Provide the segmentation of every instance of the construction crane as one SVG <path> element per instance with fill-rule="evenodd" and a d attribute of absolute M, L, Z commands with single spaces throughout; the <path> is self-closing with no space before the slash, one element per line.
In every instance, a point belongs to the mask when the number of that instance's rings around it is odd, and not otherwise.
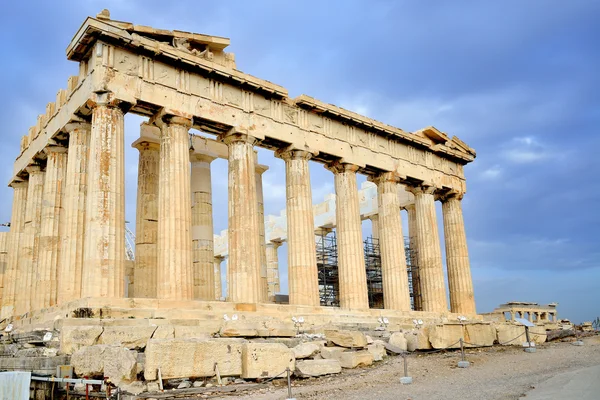
<path fill-rule="evenodd" d="M 125 238 L 126 254 L 127 260 L 133 261 L 135 258 L 134 247 L 135 249 L 135 234 L 129 229 L 128 225 L 129 221 L 126 221 L 125 230 Z"/>

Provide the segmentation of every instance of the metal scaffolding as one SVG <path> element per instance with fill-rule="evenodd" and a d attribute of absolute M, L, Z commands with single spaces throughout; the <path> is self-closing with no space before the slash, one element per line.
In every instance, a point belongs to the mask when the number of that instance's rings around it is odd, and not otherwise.
<path fill-rule="evenodd" d="M 322 306 L 339 306 L 339 284 L 337 243 L 335 231 L 324 231 L 316 237 L 317 264 L 319 276 L 319 286 L 320 302 Z M 364 252 L 369 304 L 369 308 L 380 309 L 384 307 L 383 298 L 382 272 L 379 240 L 371 236 L 364 239 Z M 421 301 L 419 277 L 416 256 L 416 249 L 411 248 L 409 238 L 404 239 L 408 279 L 412 310 L 421 310 Z"/>

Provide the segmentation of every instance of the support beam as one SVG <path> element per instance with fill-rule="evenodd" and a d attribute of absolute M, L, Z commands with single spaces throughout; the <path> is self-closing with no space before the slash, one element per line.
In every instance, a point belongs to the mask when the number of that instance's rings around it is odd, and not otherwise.
<path fill-rule="evenodd" d="M 61 234 L 64 229 L 60 229 L 62 210 L 62 201 L 64 192 L 67 163 L 67 148 L 58 146 L 51 146 L 44 149 L 47 156 L 47 162 L 43 195 L 41 216 L 39 258 L 37 273 L 34 282 L 32 310 L 41 309 L 55 305 L 57 300 L 57 275 L 61 246 Z"/>
<path fill-rule="evenodd" d="M 86 210 L 85 239 L 81 297 L 96 297 L 119 298 L 124 296 L 125 248 L 125 213 L 124 186 L 125 182 L 124 159 L 124 113 L 118 103 L 111 101 L 109 92 L 98 96 L 93 104 L 88 177 L 88 186 Z"/>
<path fill-rule="evenodd" d="M 325 167 L 334 173 L 336 197 L 336 209 L 339 282 L 340 307 L 350 309 L 369 309 L 364 253 L 356 176 L 356 172 L 359 167 L 348 163 L 334 162 Z"/>
<path fill-rule="evenodd" d="M 160 146 L 158 210 L 158 237 L 157 241 L 158 249 L 157 295 L 159 299 L 192 300 L 194 292 L 192 262 L 192 238 L 191 229 L 192 225 L 191 206 L 191 178 L 189 156 L 189 130 L 192 124 L 191 118 L 162 114 L 156 120 L 161 129 Z"/>
<path fill-rule="evenodd" d="M 227 270 L 228 299 L 233 302 L 242 303 L 259 303 L 262 299 L 260 241 L 260 229 L 253 144 L 257 141 L 254 137 L 240 131 L 232 130 L 221 136 L 221 140 L 229 146 L 229 226 L 228 232 L 229 256 Z"/>
<path fill-rule="evenodd" d="M 416 223 L 418 250 L 417 258 L 422 292 L 422 303 L 423 311 L 440 312 L 444 313 L 448 311 L 440 244 L 437 222 L 434 196 L 435 186 L 424 186 L 411 187 L 410 191 L 415 195 Z"/>
<path fill-rule="evenodd" d="M 138 179 L 136 213 L 135 259 L 134 263 L 133 280 L 135 284 L 135 296 L 141 298 L 157 298 L 157 284 L 158 264 L 157 255 L 158 225 L 159 170 L 160 158 L 160 145 L 159 141 L 160 129 L 154 125 L 142 123 L 140 127 L 140 138 L 131 145 L 139 151 L 138 168 Z"/>
<path fill-rule="evenodd" d="M 444 223 L 444 230 L 447 268 L 448 272 L 448 283 L 450 295 L 450 306 L 453 313 L 467 314 L 472 315 L 476 314 L 473 286 L 468 251 L 463 217 L 461 204 L 462 194 L 454 193 L 442 197 L 442 208 Z"/>
<path fill-rule="evenodd" d="M 215 292 L 213 230 L 212 195 L 211 172 L 210 165 L 217 155 L 193 153 L 191 157 L 192 166 L 191 171 L 192 213 L 193 269 L 194 291 L 194 298 L 204 300 L 215 300 Z"/>
<path fill-rule="evenodd" d="M 64 129 L 69 133 L 69 143 L 63 204 L 63 213 L 61 217 L 62 233 L 62 238 L 58 276 L 57 303 L 60 304 L 81 298 L 82 275 L 84 255 L 84 242 L 88 183 L 88 167 L 90 151 L 90 143 L 91 123 L 84 121 L 68 123 Z"/>
<path fill-rule="evenodd" d="M 398 176 L 392 172 L 385 172 L 372 179 L 377 184 L 378 192 L 379 232 L 379 240 L 382 268 L 382 276 L 384 303 L 385 309 L 404 311 L 410 311 L 410 297 L 403 235 L 398 194 Z"/>

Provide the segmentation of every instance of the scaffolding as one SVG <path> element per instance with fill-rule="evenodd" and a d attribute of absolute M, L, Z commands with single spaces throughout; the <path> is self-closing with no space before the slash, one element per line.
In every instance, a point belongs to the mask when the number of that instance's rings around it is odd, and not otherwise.
<path fill-rule="evenodd" d="M 316 238 L 317 265 L 318 269 L 320 302 L 321 306 L 339 306 L 339 285 L 337 239 L 334 231 L 323 230 Z M 383 285 L 379 239 L 369 236 L 363 241 L 369 305 L 370 308 L 379 309 L 383 308 Z M 417 263 L 416 250 L 410 246 L 410 240 L 405 237 L 404 242 L 411 306 L 412 310 L 422 310 L 421 301 L 419 276 Z"/>

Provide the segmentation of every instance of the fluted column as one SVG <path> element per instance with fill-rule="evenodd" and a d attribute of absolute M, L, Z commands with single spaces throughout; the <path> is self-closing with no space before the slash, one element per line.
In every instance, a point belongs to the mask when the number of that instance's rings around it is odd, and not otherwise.
<path fill-rule="evenodd" d="M 267 267 L 268 283 L 268 296 L 271 301 L 273 300 L 275 295 L 280 292 L 279 268 L 278 257 L 278 248 L 281 246 L 281 242 L 269 242 L 266 246 Z"/>
<path fill-rule="evenodd" d="M 5 271 L 3 296 L 2 300 L 1 317 L 6 318 L 14 315 L 15 307 L 15 299 L 17 284 L 23 281 L 24 277 L 19 269 L 20 257 L 20 249 L 23 244 L 22 239 L 24 229 L 28 188 L 28 181 L 14 181 L 9 185 L 14 189 L 10 231 L 8 239 L 7 267 Z"/>
<path fill-rule="evenodd" d="M 262 300 L 261 273 L 260 236 L 259 215 L 257 195 L 253 145 L 257 139 L 244 133 L 233 130 L 221 137 L 222 141 L 228 145 L 229 155 L 229 215 L 228 234 L 229 256 L 227 270 L 228 299 L 233 302 L 246 303 L 257 303 Z"/>
<path fill-rule="evenodd" d="M 27 200 L 24 225 L 18 267 L 16 287 L 16 315 L 23 314 L 31 310 L 31 299 L 35 292 L 32 288 L 34 283 L 34 273 L 37 269 L 41 215 L 43 192 L 44 180 L 45 172 L 41 170 L 41 166 L 31 166 L 26 168 L 29 175 L 29 185 L 27 195 Z"/>
<path fill-rule="evenodd" d="M 316 251 L 314 231 L 314 221 L 311 186 L 309 168 L 309 161 L 312 156 L 310 152 L 288 148 L 279 151 L 275 154 L 286 162 L 286 204 L 288 243 L 288 269 L 289 305 L 299 305 L 320 306 L 318 281 L 318 271 L 316 263 Z"/>
<path fill-rule="evenodd" d="M 56 304 L 57 296 L 57 271 L 61 248 L 61 229 L 62 201 L 64 190 L 67 161 L 67 148 L 58 146 L 50 146 L 44 150 L 47 155 L 47 162 L 43 194 L 41 218 L 39 257 L 37 272 L 34 280 L 35 294 L 32 298 L 32 309 L 46 308 Z"/>
<path fill-rule="evenodd" d="M 372 228 L 372 235 L 371 233 L 372 238 L 378 241 L 380 240 L 379 227 L 379 214 L 374 214 L 376 215 L 372 215 L 368 218 L 371 220 Z"/>
<path fill-rule="evenodd" d="M 338 261 L 340 307 L 354 309 L 369 309 L 363 242 L 356 175 L 359 166 L 346 163 L 335 162 L 326 167 L 334 173 L 334 177 L 336 196 L 336 206 Z"/>
<path fill-rule="evenodd" d="M 408 215 L 409 245 L 409 257 L 411 265 L 412 292 L 413 296 L 413 306 L 415 311 L 422 311 L 422 294 L 418 262 L 417 258 L 418 250 L 416 219 L 416 209 L 414 204 L 409 205 L 405 206 Z"/>
<path fill-rule="evenodd" d="M 420 186 L 409 188 L 415 197 L 416 225 L 418 247 L 417 260 L 422 293 L 422 303 L 423 311 L 442 312 L 448 312 L 443 269 L 440 244 L 437 224 L 434 194 L 435 188 L 431 186 Z"/>
<path fill-rule="evenodd" d="M 58 265 L 57 302 L 59 304 L 81 298 L 82 275 L 83 267 L 85 226 L 88 183 L 88 167 L 90 151 L 90 142 L 91 124 L 84 121 L 68 123 L 65 128 L 69 135 L 69 143 L 64 192 L 62 204 L 63 212 L 61 216 L 61 242 L 60 261 Z"/>
<path fill-rule="evenodd" d="M 106 95 L 99 96 L 93 105 L 88 172 L 88 187 L 86 205 L 84 255 L 81 297 L 99 297 L 118 298 L 124 296 L 125 257 L 125 209 L 124 132 L 124 114 L 121 108 Z"/>
<path fill-rule="evenodd" d="M 157 276 L 158 272 L 157 259 L 159 181 L 160 147 L 159 140 L 160 130 L 157 126 L 144 123 L 141 126 L 141 137 L 131 145 L 139 151 L 136 217 L 135 259 L 134 263 L 133 280 L 135 284 L 135 296 L 142 298 L 157 298 Z"/>
<path fill-rule="evenodd" d="M 268 302 L 268 282 L 265 235 L 264 210 L 264 198 L 262 178 L 262 174 L 268 170 L 267 166 L 258 164 L 257 153 L 255 150 L 254 154 L 255 158 L 255 172 L 258 209 L 259 229 L 260 255 L 260 276 L 261 302 Z"/>
<path fill-rule="evenodd" d="M 163 299 L 192 300 L 194 292 L 192 262 L 192 238 L 191 229 L 192 225 L 191 206 L 191 180 L 189 150 L 189 130 L 192 124 L 191 119 L 175 116 L 164 116 L 159 121 L 161 129 L 160 148 L 159 178 L 158 215 L 158 250 L 157 297 Z"/>
<path fill-rule="evenodd" d="M 374 178 L 377 187 L 379 222 L 379 240 L 382 269 L 382 276 L 384 303 L 386 309 L 405 311 L 410 311 L 410 297 L 403 235 L 398 194 L 398 177 L 392 172 L 385 172 Z"/>
<path fill-rule="evenodd" d="M 473 286 L 462 210 L 461 206 L 462 194 L 452 193 L 442 198 L 442 210 L 443 214 L 446 256 L 451 311 L 454 313 L 469 314 L 476 314 Z"/>
<path fill-rule="evenodd" d="M 221 264 L 224 259 L 224 256 L 214 256 L 214 284 L 215 300 L 220 300 L 223 295 L 222 291 L 221 270 Z"/>
<path fill-rule="evenodd" d="M 216 157 L 211 155 L 194 153 L 191 157 L 192 162 L 191 177 L 192 205 L 192 229 L 193 251 L 194 299 L 215 300 L 215 290 L 213 232 L 212 195 L 211 173 L 210 164 Z"/>

